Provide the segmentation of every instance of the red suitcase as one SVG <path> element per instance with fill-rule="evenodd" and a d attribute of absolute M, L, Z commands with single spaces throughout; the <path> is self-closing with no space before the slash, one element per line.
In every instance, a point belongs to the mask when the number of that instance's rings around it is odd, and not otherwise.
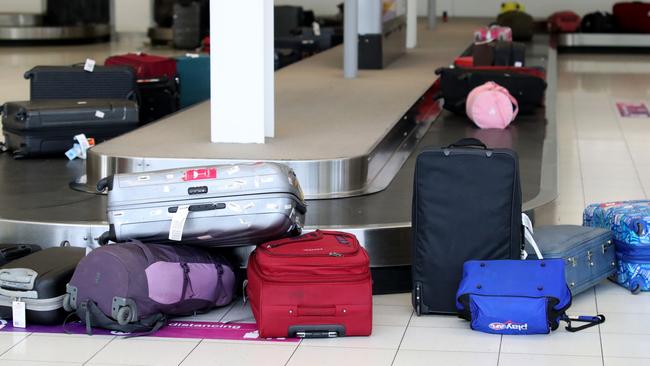
<path fill-rule="evenodd" d="M 613 8 L 613 15 L 619 30 L 623 32 L 640 33 L 650 33 L 650 3 L 638 2 L 621 2 L 615 4 Z"/>
<path fill-rule="evenodd" d="M 548 19 L 548 27 L 550 32 L 561 33 L 572 33 L 577 31 L 580 27 L 581 21 L 581 17 L 573 11 L 567 11 L 561 11 L 553 13 Z"/>
<path fill-rule="evenodd" d="M 298 237 L 282 239 L 261 245 L 250 255 L 247 270 L 248 277 L 247 294 L 261 337 L 308 337 L 369 336 L 372 330 L 372 283 L 367 252 L 360 245 L 355 236 L 347 233 L 318 230 Z"/>
<path fill-rule="evenodd" d="M 174 79 L 177 75 L 176 66 L 176 61 L 171 58 L 141 53 L 128 53 L 130 54 L 111 56 L 105 60 L 105 66 L 123 65 L 130 66 L 136 70 L 136 79 L 156 79 L 164 77 L 170 80 Z"/>

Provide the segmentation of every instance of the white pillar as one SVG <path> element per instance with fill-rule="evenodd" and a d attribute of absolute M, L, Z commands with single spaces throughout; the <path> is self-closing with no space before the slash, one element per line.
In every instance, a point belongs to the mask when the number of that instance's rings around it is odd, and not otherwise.
<path fill-rule="evenodd" d="M 417 45 L 417 0 L 407 0 L 407 21 L 406 44 L 406 48 L 415 48 Z"/>
<path fill-rule="evenodd" d="M 428 7 L 427 11 L 428 19 L 428 28 L 433 30 L 436 26 L 436 18 L 437 14 L 436 9 L 436 0 L 428 0 Z"/>
<path fill-rule="evenodd" d="M 358 28 L 359 17 L 358 19 L 359 8 L 357 0 L 346 0 L 344 7 L 344 77 L 347 79 L 353 79 L 357 77 L 358 71 L 358 46 L 359 34 Z"/>
<path fill-rule="evenodd" d="M 238 0 L 236 1 L 210 1 L 211 33 L 211 141 L 229 143 L 264 143 L 265 137 L 274 137 L 274 50 L 273 1 Z M 243 15 L 247 19 L 245 27 L 240 23 Z"/>

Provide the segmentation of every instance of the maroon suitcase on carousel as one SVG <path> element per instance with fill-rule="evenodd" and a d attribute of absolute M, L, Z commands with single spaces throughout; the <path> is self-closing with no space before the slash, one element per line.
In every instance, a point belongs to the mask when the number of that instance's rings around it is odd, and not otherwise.
<path fill-rule="evenodd" d="M 105 66 L 114 66 L 118 65 L 123 66 L 130 66 L 136 71 L 136 77 L 138 80 L 147 79 L 156 79 L 164 77 L 170 80 L 175 79 L 177 75 L 176 66 L 176 61 L 172 58 L 146 54 L 144 53 L 128 53 L 128 54 L 112 56 L 105 60 Z"/>
<path fill-rule="evenodd" d="M 248 277 L 247 294 L 261 337 L 291 337 L 312 338 L 350 336 L 369 336 L 372 331 L 372 284 L 368 255 L 353 234 L 339 232 L 318 230 L 298 237 L 281 239 L 260 245 L 250 256 L 247 271 Z"/>
<path fill-rule="evenodd" d="M 619 2 L 614 5 L 613 10 L 613 14 L 618 28 L 621 32 L 638 33 L 650 33 L 650 3 L 638 2 Z"/>

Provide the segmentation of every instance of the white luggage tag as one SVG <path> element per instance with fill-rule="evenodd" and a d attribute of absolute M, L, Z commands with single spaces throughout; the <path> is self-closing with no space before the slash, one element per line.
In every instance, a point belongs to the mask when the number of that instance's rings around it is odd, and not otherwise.
<path fill-rule="evenodd" d="M 84 64 L 84 70 L 88 72 L 93 72 L 96 64 L 96 61 L 93 59 L 87 58 Z"/>
<path fill-rule="evenodd" d="M 176 241 L 181 241 L 184 227 L 187 217 L 189 213 L 189 205 L 183 205 L 178 207 L 177 211 L 173 214 L 169 234 L 169 240 Z"/>
<path fill-rule="evenodd" d="M 12 310 L 13 328 L 26 328 L 26 306 L 25 302 L 17 300 L 18 301 L 12 301 Z"/>

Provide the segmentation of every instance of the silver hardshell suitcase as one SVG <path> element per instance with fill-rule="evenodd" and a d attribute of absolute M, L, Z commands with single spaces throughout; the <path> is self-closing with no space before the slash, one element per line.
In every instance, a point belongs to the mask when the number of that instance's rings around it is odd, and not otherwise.
<path fill-rule="evenodd" d="M 284 165 L 272 163 L 211 166 L 115 175 L 104 179 L 98 183 L 98 191 L 108 190 L 108 206 L 107 211 L 110 230 L 101 236 L 100 243 L 104 244 L 110 241 L 119 242 L 131 239 L 150 241 L 180 240 L 201 246 L 231 246 L 257 244 L 285 236 L 300 234 L 307 207 L 300 186 L 293 170 Z"/>

